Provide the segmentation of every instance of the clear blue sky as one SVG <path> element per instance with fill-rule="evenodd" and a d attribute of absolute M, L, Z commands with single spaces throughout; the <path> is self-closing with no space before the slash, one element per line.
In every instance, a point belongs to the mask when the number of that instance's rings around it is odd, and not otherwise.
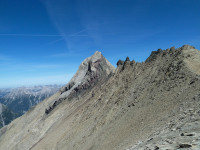
<path fill-rule="evenodd" d="M 191 44 L 200 49 L 200 0 L 5 0 L 0 0 L 0 88 L 27 85 L 25 86 L 43 84 L 66 83 L 76 71 L 80 63 L 87 57 L 91 55 L 97 50 L 101 51 L 106 58 L 115 66 L 118 59 L 123 59 L 127 56 L 137 61 L 144 61 L 150 55 L 151 51 L 160 48 L 165 49 L 174 46 L 179 47 L 185 44 Z"/>

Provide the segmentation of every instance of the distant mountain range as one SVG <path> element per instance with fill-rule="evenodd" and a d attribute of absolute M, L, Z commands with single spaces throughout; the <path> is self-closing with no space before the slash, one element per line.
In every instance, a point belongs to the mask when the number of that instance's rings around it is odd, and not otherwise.
<path fill-rule="evenodd" d="M 44 85 L 46 86 L 39 85 L 41 86 L 25 87 L 14 88 L 4 89 L 0 89 L 0 103 L 1 103 L 8 107 L 10 110 L 19 115 L 22 115 L 32 107 L 34 106 L 46 98 L 49 97 L 58 91 L 61 87 L 61 85 Z"/>

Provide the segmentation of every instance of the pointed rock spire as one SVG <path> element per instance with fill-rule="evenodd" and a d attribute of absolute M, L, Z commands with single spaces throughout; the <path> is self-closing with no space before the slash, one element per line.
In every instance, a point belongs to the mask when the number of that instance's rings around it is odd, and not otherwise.
<path fill-rule="evenodd" d="M 85 59 L 80 65 L 78 70 L 69 83 L 60 90 L 61 92 L 60 98 L 64 98 L 68 96 L 71 93 L 81 92 L 83 90 L 93 86 L 95 84 L 100 80 L 106 78 L 115 71 L 115 67 L 107 61 L 105 57 L 98 51 L 96 51 L 92 56 Z"/>
<path fill-rule="evenodd" d="M 184 45 L 179 49 L 184 50 L 195 49 L 195 47 L 190 45 Z"/>

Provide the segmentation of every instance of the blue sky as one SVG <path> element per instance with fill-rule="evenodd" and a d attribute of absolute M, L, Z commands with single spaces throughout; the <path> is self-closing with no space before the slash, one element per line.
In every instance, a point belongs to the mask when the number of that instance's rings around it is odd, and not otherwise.
<path fill-rule="evenodd" d="M 97 50 L 101 51 L 104 56 L 115 66 L 118 59 L 123 59 L 127 56 L 137 61 L 144 61 L 150 55 L 151 51 L 156 50 L 159 48 L 166 49 L 173 46 L 179 47 L 185 44 L 190 44 L 200 49 L 200 0 L 5 0 L 0 0 L 0 88 L 9 87 L 24 86 L 43 84 L 66 84 L 76 71 L 80 63 L 87 57 L 91 55 Z"/>

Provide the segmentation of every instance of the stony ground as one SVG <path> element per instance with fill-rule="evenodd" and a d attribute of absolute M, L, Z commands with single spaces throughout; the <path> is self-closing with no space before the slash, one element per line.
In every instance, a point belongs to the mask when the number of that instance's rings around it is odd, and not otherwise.
<path fill-rule="evenodd" d="M 190 108 L 186 108 L 187 111 L 183 111 L 183 113 L 180 113 L 178 118 L 171 118 L 171 122 L 162 128 L 161 128 L 151 135 L 148 139 L 144 141 L 140 141 L 136 144 L 127 150 L 178 150 L 186 150 L 184 149 L 199 150 L 200 148 L 200 109 L 198 108 L 200 105 L 198 104 L 196 108 Z"/>

